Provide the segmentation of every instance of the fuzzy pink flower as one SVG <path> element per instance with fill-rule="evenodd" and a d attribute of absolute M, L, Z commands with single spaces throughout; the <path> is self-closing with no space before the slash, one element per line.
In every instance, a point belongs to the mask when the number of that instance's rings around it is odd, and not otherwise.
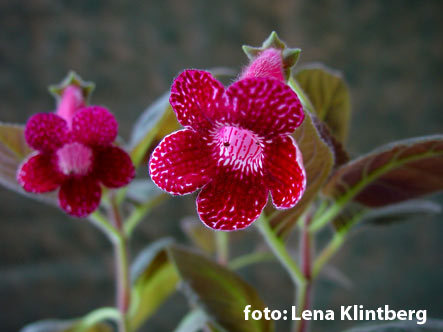
<path fill-rule="evenodd" d="M 28 121 L 25 128 L 25 138 L 28 144 L 37 151 L 29 156 L 17 171 L 17 180 L 26 191 L 33 193 L 43 193 L 52 191 L 60 188 L 58 196 L 61 208 L 70 215 L 78 217 L 85 217 L 94 211 L 99 205 L 101 198 L 101 188 L 100 183 L 109 188 L 117 188 L 128 184 L 134 176 L 135 172 L 132 162 L 128 154 L 117 146 L 112 145 L 117 135 L 118 123 L 112 114 L 105 108 L 98 106 L 85 107 L 80 88 L 73 85 L 65 88 L 56 113 L 39 113 L 32 116 Z"/>
<path fill-rule="evenodd" d="M 270 192 L 275 206 L 280 209 L 290 208 L 296 205 L 305 190 L 306 178 L 300 151 L 290 135 L 302 122 L 304 118 L 303 109 L 297 96 L 288 86 L 278 79 L 266 77 L 251 77 L 242 79 L 232 84 L 227 89 L 208 72 L 196 70 L 186 70 L 176 78 L 172 86 L 170 100 L 178 120 L 185 128 L 169 135 L 156 147 L 150 159 L 149 170 L 153 181 L 162 189 L 174 195 L 184 195 L 202 188 L 197 199 L 197 211 L 202 221 L 211 228 L 226 231 L 243 229 L 257 219 L 267 202 Z"/>

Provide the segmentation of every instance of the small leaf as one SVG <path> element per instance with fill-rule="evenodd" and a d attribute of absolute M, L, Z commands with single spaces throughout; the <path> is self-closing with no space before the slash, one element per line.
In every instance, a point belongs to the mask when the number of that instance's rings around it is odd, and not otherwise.
<path fill-rule="evenodd" d="M 353 198 L 357 202 L 370 207 L 379 207 L 407 200 L 435 192 L 443 189 L 443 134 L 425 137 L 410 139 L 390 144 L 375 151 L 350 162 L 337 169 L 324 188 L 324 193 L 340 201 L 346 201 Z"/>
<path fill-rule="evenodd" d="M 144 203 L 152 200 L 156 197 L 165 193 L 157 187 L 153 182 L 148 179 L 135 179 L 128 185 L 126 194 L 128 198 L 138 203 Z"/>
<path fill-rule="evenodd" d="M 128 314 L 131 330 L 136 330 L 147 319 L 154 314 L 161 304 L 168 299 L 176 289 L 178 281 L 178 276 L 174 267 L 169 260 L 165 248 L 172 243 L 172 239 L 163 239 L 155 242 L 142 251 L 134 261 L 131 270 L 131 274 L 133 285 L 132 299 L 133 298 L 131 307 Z"/>
<path fill-rule="evenodd" d="M 145 156 L 147 152 L 154 143 L 173 131 L 177 130 L 180 126 L 176 119 L 176 117 L 169 103 L 169 91 L 159 98 L 140 115 L 132 131 L 132 135 L 130 139 L 128 150 L 135 165 L 138 166 Z"/>
<path fill-rule="evenodd" d="M 189 217 L 183 219 L 180 223 L 181 227 L 184 232 L 193 243 L 198 247 L 204 251 L 210 254 L 214 253 L 216 249 L 216 245 L 215 232 L 207 227 L 200 221 L 197 218 Z"/>
<path fill-rule="evenodd" d="M 284 236 L 288 235 L 298 219 L 303 213 L 315 197 L 327 179 L 331 171 L 334 164 L 334 158 L 330 148 L 326 142 L 321 137 L 318 130 L 314 125 L 310 113 L 305 111 L 305 118 L 301 126 L 297 129 L 293 135 L 302 153 L 304 165 L 307 176 L 307 186 L 304 195 L 296 206 L 292 209 L 279 212 L 276 217 L 272 218 L 271 223 L 272 227 L 278 231 L 279 235 Z"/>
<path fill-rule="evenodd" d="M 255 290 L 238 276 L 233 272 L 201 255 L 180 247 L 174 246 L 169 247 L 169 254 L 177 269 L 185 285 L 187 293 L 190 297 L 191 301 L 196 301 L 215 322 L 223 328 L 231 332 L 261 332 L 274 330 L 273 322 L 264 320 L 245 320 L 243 311 L 246 305 L 251 305 L 251 310 L 264 310 L 265 305 Z"/>
<path fill-rule="evenodd" d="M 332 70 L 320 64 L 315 64 L 307 66 L 295 73 L 294 77 L 313 105 L 318 118 L 326 123 L 332 133 L 340 142 L 344 142 L 347 136 L 350 117 L 351 112 L 350 99 L 348 88 L 341 75 L 338 71 Z"/>
<path fill-rule="evenodd" d="M 398 321 L 386 323 L 374 324 L 366 324 L 360 327 L 356 327 L 349 329 L 343 332 L 439 332 L 443 331 L 443 320 L 427 319 L 425 324 L 419 324 L 415 321 Z"/>
<path fill-rule="evenodd" d="M 81 319 L 63 320 L 53 319 L 49 319 L 32 323 L 22 328 L 19 332 L 77 332 L 78 328 L 81 323 Z M 105 323 L 99 323 L 87 328 L 82 330 L 82 332 L 112 332 L 113 330 L 109 324 Z"/>
<path fill-rule="evenodd" d="M 19 125 L 0 123 L 0 184 L 11 190 L 22 194 L 34 199 L 40 200 L 55 205 L 57 201 L 56 195 L 52 193 L 46 194 L 32 195 L 24 191 L 21 186 L 17 183 L 16 178 L 17 169 L 23 161 L 32 151 L 32 150 L 27 144 L 24 137 L 24 127 Z"/>

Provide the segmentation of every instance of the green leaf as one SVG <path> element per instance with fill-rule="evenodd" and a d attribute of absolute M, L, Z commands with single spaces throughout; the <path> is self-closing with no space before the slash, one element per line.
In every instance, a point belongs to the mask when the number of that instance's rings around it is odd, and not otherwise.
<path fill-rule="evenodd" d="M 443 135 L 437 135 L 410 139 L 390 144 L 364 156 L 348 163 L 337 169 L 324 188 L 324 193 L 334 198 L 338 201 L 346 203 L 350 198 L 362 204 L 371 207 L 379 207 L 407 200 L 438 191 L 443 189 Z"/>
<path fill-rule="evenodd" d="M 443 331 L 443 320 L 427 319 L 426 323 L 421 325 L 414 321 L 398 321 L 386 323 L 374 324 L 366 324 L 360 327 L 356 327 L 349 329 L 343 332 L 439 332 Z"/>
<path fill-rule="evenodd" d="M 144 203 L 152 200 L 156 197 L 165 193 L 157 187 L 151 180 L 147 179 L 135 179 L 128 185 L 126 194 L 128 198 L 138 203 Z"/>
<path fill-rule="evenodd" d="M 307 176 L 307 187 L 302 198 L 296 206 L 292 209 L 279 212 L 276 216 L 271 219 L 271 224 L 273 228 L 277 230 L 280 236 L 287 236 L 299 218 L 317 195 L 323 185 L 329 176 L 334 164 L 334 158 L 329 146 L 321 137 L 319 132 L 313 123 L 312 118 L 309 112 L 305 112 L 305 119 L 300 127 L 298 127 L 293 135 L 302 153 L 304 165 Z"/>
<path fill-rule="evenodd" d="M 163 239 L 153 243 L 141 252 L 135 260 L 131 268 L 131 274 L 133 286 L 131 307 L 128 314 L 128 319 L 132 330 L 136 330 L 147 319 L 154 314 L 161 304 L 169 298 L 175 290 L 179 279 L 176 270 L 169 260 L 166 251 L 166 247 L 172 243 L 172 239 Z"/>
<path fill-rule="evenodd" d="M 215 232 L 207 227 L 203 225 L 203 223 L 196 218 L 190 217 L 188 218 L 184 218 L 180 223 L 181 227 L 184 232 L 193 243 L 198 247 L 204 251 L 210 254 L 214 253 L 216 249 L 216 243 Z"/>
<path fill-rule="evenodd" d="M 134 126 L 130 140 L 128 149 L 135 166 L 138 166 L 145 156 L 150 148 L 163 137 L 172 132 L 180 128 L 180 126 L 176 119 L 176 117 L 169 103 L 169 91 L 159 98 L 141 114 Z"/>
<path fill-rule="evenodd" d="M 348 88 L 340 73 L 319 64 L 314 64 L 304 67 L 295 73 L 294 77 L 311 102 L 314 107 L 315 112 L 319 119 L 325 122 L 328 126 L 332 133 L 340 142 L 344 142 L 347 136 L 351 111 L 350 100 L 350 96 Z"/>
<path fill-rule="evenodd" d="M 175 332 L 195 332 L 199 331 L 204 328 L 209 320 L 210 320 L 204 311 L 200 309 L 195 309 L 185 316 L 183 320 L 181 321 L 179 325 L 174 331 Z"/>
<path fill-rule="evenodd" d="M 272 321 L 261 320 L 257 321 L 250 319 L 245 321 L 243 311 L 246 305 L 251 305 L 251 310 L 263 310 L 265 306 L 256 291 L 236 274 L 223 266 L 219 265 L 207 258 L 190 250 L 175 246 L 171 246 L 169 249 L 170 256 L 176 267 L 178 272 L 184 283 L 185 289 L 191 300 L 197 302 L 216 323 L 228 331 L 233 332 L 255 332 L 274 331 L 274 326 Z"/>
<path fill-rule="evenodd" d="M 27 144 L 24 137 L 24 127 L 19 125 L 0 123 L 0 184 L 13 191 L 20 193 L 29 197 L 43 201 L 55 205 L 57 201 L 55 194 L 46 194 L 32 195 L 24 191 L 20 185 L 16 182 L 16 172 L 20 165 L 29 154 L 32 153 L 32 149 Z"/>
<path fill-rule="evenodd" d="M 112 327 L 108 324 L 103 322 L 95 324 L 94 326 L 90 326 L 85 328 L 80 328 L 81 319 L 64 320 L 53 319 L 49 319 L 32 323 L 22 328 L 19 332 L 111 332 L 113 331 Z"/>

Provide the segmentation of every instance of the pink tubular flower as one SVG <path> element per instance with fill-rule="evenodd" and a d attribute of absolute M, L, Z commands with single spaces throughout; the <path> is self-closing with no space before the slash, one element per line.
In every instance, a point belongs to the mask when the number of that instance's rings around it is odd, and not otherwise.
<path fill-rule="evenodd" d="M 101 188 L 100 183 L 111 188 L 117 188 L 125 185 L 131 181 L 135 173 L 134 167 L 128 154 L 117 146 L 112 145 L 117 135 L 118 125 L 113 115 L 105 108 L 98 106 L 85 107 L 81 90 L 76 85 L 71 85 L 65 88 L 56 113 L 39 113 L 32 116 L 28 121 L 25 128 L 25 138 L 28 144 L 37 151 L 29 156 L 17 171 L 17 180 L 26 191 L 33 193 L 41 193 L 53 191 L 60 187 L 58 198 L 61 208 L 70 215 L 78 217 L 85 217 L 97 209 L 101 199 Z"/>
<path fill-rule="evenodd" d="M 170 100 L 178 120 L 185 128 L 169 135 L 156 147 L 150 159 L 149 170 L 153 181 L 162 189 L 174 195 L 184 195 L 202 188 L 197 199 L 197 211 L 202 221 L 210 228 L 227 231 L 243 229 L 257 219 L 265 206 L 270 192 L 275 206 L 280 209 L 291 208 L 299 201 L 306 187 L 306 177 L 300 151 L 290 135 L 302 122 L 304 118 L 303 110 L 297 95 L 279 79 L 257 75 L 245 77 L 226 88 L 208 72 L 196 70 L 186 70 L 176 78 L 172 86 Z"/>

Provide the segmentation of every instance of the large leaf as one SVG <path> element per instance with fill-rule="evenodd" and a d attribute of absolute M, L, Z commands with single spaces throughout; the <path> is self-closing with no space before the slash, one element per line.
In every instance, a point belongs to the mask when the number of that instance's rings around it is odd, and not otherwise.
<path fill-rule="evenodd" d="M 358 159 L 352 161 L 339 168 L 329 180 L 324 189 L 324 193 L 344 203 L 352 198 L 362 204 L 372 207 L 378 207 L 403 201 L 438 191 L 443 189 L 443 135 L 432 136 L 410 139 L 390 144 Z"/>
<path fill-rule="evenodd" d="M 273 321 L 259 320 L 245 320 L 243 311 L 246 305 L 251 305 L 251 310 L 264 310 L 265 306 L 263 302 L 255 290 L 237 275 L 228 269 L 220 265 L 201 255 L 180 247 L 174 246 L 169 249 L 170 255 L 184 283 L 191 300 L 196 301 L 215 322 L 223 328 L 231 332 L 255 332 L 274 331 Z"/>
<path fill-rule="evenodd" d="M 330 174 L 334 163 L 334 157 L 329 146 L 321 137 L 316 127 L 313 123 L 310 113 L 305 111 L 305 119 L 300 127 L 298 127 L 293 135 L 302 153 L 304 165 L 307 176 L 307 188 L 302 198 L 296 206 L 292 209 L 283 211 L 277 214 L 271 221 L 272 227 L 277 230 L 279 235 L 284 236 L 288 234 L 293 227 L 297 220 L 303 213 L 318 193 Z"/>
<path fill-rule="evenodd" d="M 386 323 L 374 324 L 366 324 L 360 327 L 356 327 L 349 329 L 343 332 L 439 332 L 443 331 L 443 320 L 427 319 L 425 324 L 419 324 L 415 321 L 399 321 Z"/>
<path fill-rule="evenodd" d="M 23 132 L 25 127 L 18 125 L 0 123 L 0 184 L 11 190 L 18 192 L 32 198 L 44 201 L 52 204 L 56 204 L 56 196 L 53 194 L 45 194 L 33 195 L 29 194 L 23 190 L 16 180 L 16 173 L 18 168 L 23 161 L 33 150 L 26 143 Z"/>
<path fill-rule="evenodd" d="M 174 267 L 169 260 L 165 249 L 173 241 L 169 239 L 163 239 L 153 243 L 143 250 L 134 261 L 131 270 L 131 276 L 133 284 L 132 301 L 129 313 L 129 322 L 132 330 L 136 330 L 144 321 L 154 314 L 161 304 L 169 298 L 176 289 L 178 281 L 178 276 Z"/>
<path fill-rule="evenodd" d="M 295 73 L 294 77 L 311 102 L 318 117 L 327 124 L 333 134 L 339 141 L 343 142 L 347 137 L 351 110 L 349 93 L 348 88 L 340 73 L 318 64 L 314 64 L 301 69 Z"/>
<path fill-rule="evenodd" d="M 135 165 L 138 166 L 143 159 L 150 148 L 160 139 L 170 133 L 180 128 L 180 126 L 176 119 L 176 117 L 169 103 L 169 91 L 160 97 L 140 115 L 133 128 L 128 150 Z"/>
<path fill-rule="evenodd" d="M 84 332 L 112 332 L 113 330 L 109 324 L 105 323 L 98 323 L 93 326 L 82 328 L 80 328 L 81 320 L 79 319 L 68 320 L 48 319 L 29 324 L 22 328 L 19 332 L 75 332 L 79 331 Z"/>

